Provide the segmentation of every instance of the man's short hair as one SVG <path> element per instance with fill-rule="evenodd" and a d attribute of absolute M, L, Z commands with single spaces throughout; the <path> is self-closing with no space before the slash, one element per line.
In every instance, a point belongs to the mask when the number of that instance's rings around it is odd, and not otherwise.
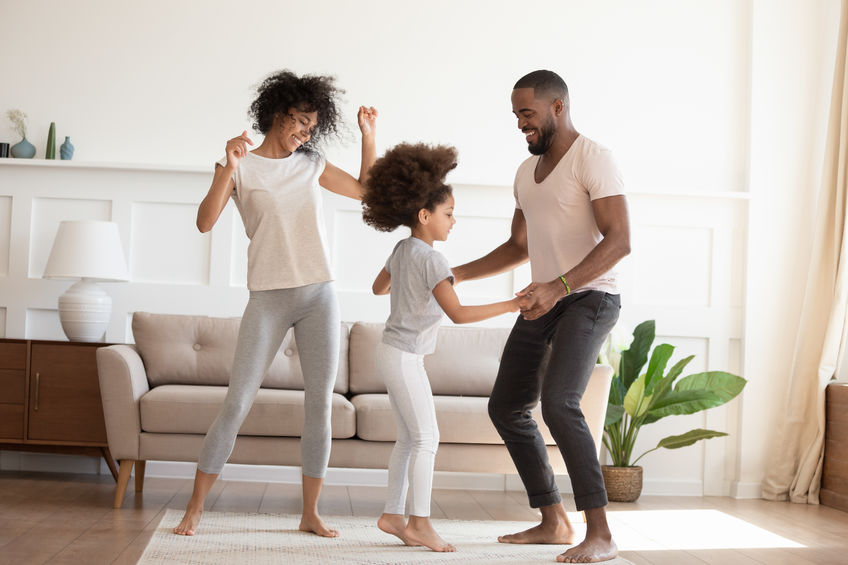
<path fill-rule="evenodd" d="M 568 99 L 568 89 L 566 84 L 562 78 L 555 72 L 547 70 L 538 70 L 530 73 L 519 79 L 515 84 L 514 89 L 525 88 L 533 88 L 535 98 L 550 98 L 550 101 L 559 99 L 566 103 Z"/>

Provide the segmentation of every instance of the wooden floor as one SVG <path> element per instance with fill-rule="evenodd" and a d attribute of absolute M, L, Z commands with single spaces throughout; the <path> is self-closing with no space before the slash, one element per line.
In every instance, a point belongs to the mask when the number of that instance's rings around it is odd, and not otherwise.
<path fill-rule="evenodd" d="M 801 565 L 848 564 L 848 514 L 827 507 L 718 497 L 644 497 L 632 504 L 610 504 L 610 521 L 623 556 L 636 564 Z M 191 480 L 147 478 L 143 494 L 128 493 L 121 510 L 111 509 L 115 482 L 108 476 L 76 475 L 15 472 L 0 472 L 0 564 L 72 563 L 77 564 L 136 563 L 167 508 L 183 509 L 191 493 Z M 435 490 L 432 517 L 475 520 L 535 520 L 538 515 L 527 506 L 524 495 L 516 492 L 453 490 Z M 280 513 L 298 513 L 300 508 L 300 486 L 287 484 L 217 481 L 207 501 L 207 510 Z M 385 488 L 326 486 L 321 501 L 321 514 L 376 517 L 381 513 Z M 747 534 L 741 545 L 736 539 L 723 546 L 720 537 L 698 529 L 711 528 L 709 520 L 701 523 L 701 517 L 724 520 L 760 531 L 768 538 L 765 544 L 757 542 L 758 536 Z M 677 544 L 689 531 L 711 540 L 710 549 Z M 665 516 L 681 533 L 675 534 L 668 526 L 656 527 L 655 516 Z M 792 542 L 797 547 L 776 547 L 771 538 Z M 551 546 L 551 561 L 562 548 Z"/>

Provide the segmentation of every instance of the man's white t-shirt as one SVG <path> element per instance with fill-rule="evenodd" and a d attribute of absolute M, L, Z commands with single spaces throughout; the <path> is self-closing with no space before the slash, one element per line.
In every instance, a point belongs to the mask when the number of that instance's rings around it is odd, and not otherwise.
<path fill-rule="evenodd" d="M 580 135 L 546 178 L 540 183 L 535 182 L 534 173 L 540 156 L 531 156 L 520 165 L 515 177 L 514 190 L 517 208 L 522 210 L 526 220 L 529 254 L 533 282 L 549 282 L 564 274 L 578 264 L 603 238 L 595 222 L 591 201 L 601 198 L 624 194 L 623 179 L 610 150 L 584 136 Z M 611 270 L 580 288 L 571 288 L 572 292 L 583 290 L 599 290 L 614 294 L 620 293 L 615 270 Z"/>
<path fill-rule="evenodd" d="M 332 280 L 320 189 L 318 181 L 325 168 L 325 160 L 319 156 L 311 157 L 298 151 L 283 159 L 264 158 L 249 151 L 233 174 L 235 186 L 232 197 L 241 215 L 247 236 L 250 240 L 248 251 L 248 290 L 265 290 L 291 288 Z M 227 160 L 226 156 L 217 163 L 225 167 Z"/>

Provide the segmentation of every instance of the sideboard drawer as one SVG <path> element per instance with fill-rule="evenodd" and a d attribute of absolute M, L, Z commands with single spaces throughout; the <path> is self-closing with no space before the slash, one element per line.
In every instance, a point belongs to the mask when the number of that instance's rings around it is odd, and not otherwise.
<path fill-rule="evenodd" d="M 0 404 L 0 440 L 23 440 L 24 432 L 24 405 L 8 404 Z"/>
<path fill-rule="evenodd" d="M 25 342 L 6 342 L 0 344 L 0 369 L 26 370 L 27 356 L 27 346 Z"/>
<path fill-rule="evenodd" d="M 22 370 L 12 370 L 0 368 L 0 403 L 25 404 L 25 377 L 26 373 Z"/>

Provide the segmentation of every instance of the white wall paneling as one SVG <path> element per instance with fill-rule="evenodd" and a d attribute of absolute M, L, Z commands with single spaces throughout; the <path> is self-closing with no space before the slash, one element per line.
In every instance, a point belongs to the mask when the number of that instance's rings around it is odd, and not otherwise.
<path fill-rule="evenodd" d="M 12 199 L 8 196 L 4 196 L 0 195 L 0 276 L 5 276 L 8 274 L 10 250 L 10 240 Z"/>
<path fill-rule="evenodd" d="M 129 261 L 132 281 L 169 284 L 208 285 L 210 276 L 210 234 L 200 234 L 195 225 L 197 203 L 170 203 L 134 202 L 132 206 L 131 235 Z"/>

